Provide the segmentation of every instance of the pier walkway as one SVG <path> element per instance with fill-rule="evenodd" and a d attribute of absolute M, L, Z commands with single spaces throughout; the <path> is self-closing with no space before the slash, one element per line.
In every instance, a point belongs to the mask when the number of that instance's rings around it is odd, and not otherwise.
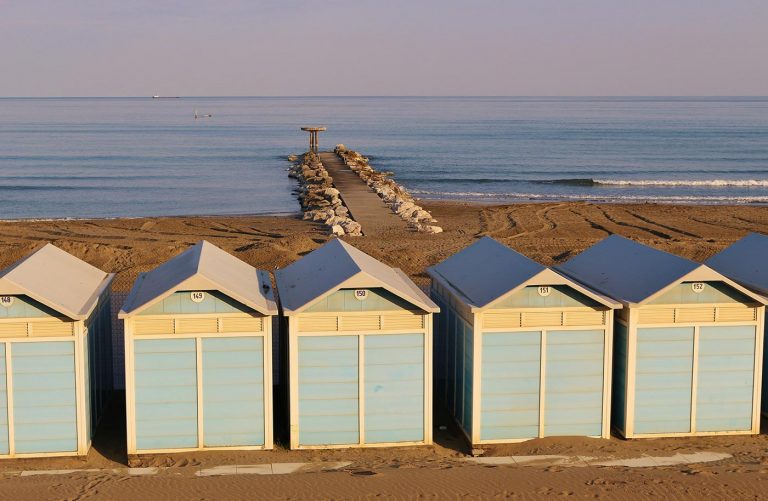
<path fill-rule="evenodd" d="M 407 223 L 393 212 L 384 202 L 357 174 L 347 167 L 341 159 L 333 152 L 320 152 L 319 156 L 323 165 L 333 179 L 333 184 L 340 192 L 340 197 L 350 212 L 350 216 L 362 226 L 363 235 L 377 235 L 389 230 L 398 229 L 409 230 Z"/>

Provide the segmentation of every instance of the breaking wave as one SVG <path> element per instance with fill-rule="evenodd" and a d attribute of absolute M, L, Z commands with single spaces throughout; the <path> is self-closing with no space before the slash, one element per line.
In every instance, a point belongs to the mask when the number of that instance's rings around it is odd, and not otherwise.
<path fill-rule="evenodd" d="M 410 189 L 410 193 L 424 199 L 461 200 L 469 200 L 495 202 L 514 201 L 583 201 L 588 202 L 671 203 L 683 203 L 691 204 L 695 203 L 712 204 L 768 204 L 768 196 L 718 196 L 696 195 L 613 195 L 574 194 L 511 193 L 455 192 L 437 191 Z"/>
<path fill-rule="evenodd" d="M 768 179 L 746 179 L 740 180 L 718 179 L 696 180 L 630 180 L 608 179 L 574 178 L 570 179 L 538 180 L 530 181 L 536 184 L 555 184 L 575 186 L 651 186 L 662 187 L 666 186 L 697 187 L 768 187 Z"/>

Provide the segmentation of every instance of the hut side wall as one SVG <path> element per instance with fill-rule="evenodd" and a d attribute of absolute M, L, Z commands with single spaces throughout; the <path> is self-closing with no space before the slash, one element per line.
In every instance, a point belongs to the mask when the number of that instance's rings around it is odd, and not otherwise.
<path fill-rule="evenodd" d="M 433 280 L 431 291 L 431 297 L 441 310 L 435 317 L 435 348 L 434 352 L 436 372 L 436 382 L 435 387 L 436 395 L 471 443 L 473 436 L 475 361 L 474 315 L 445 287 Z"/>
<path fill-rule="evenodd" d="M 86 328 L 83 340 L 83 357 L 86 407 L 86 439 L 91 441 L 113 394 L 114 388 L 112 344 L 111 299 L 109 291 L 102 294 L 96 307 L 85 324 Z"/>
<path fill-rule="evenodd" d="M 625 322 L 618 319 L 614 322 L 614 335 L 613 339 L 614 345 L 612 376 L 611 419 L 611 425 L 623 435 L 626 433 L 626 401 L 628 377 L 627 373 L 628 353 L 629 348 L 628 329 Z"/>

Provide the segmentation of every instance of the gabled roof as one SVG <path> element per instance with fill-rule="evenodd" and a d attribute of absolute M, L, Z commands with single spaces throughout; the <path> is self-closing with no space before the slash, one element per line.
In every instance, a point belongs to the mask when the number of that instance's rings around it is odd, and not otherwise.
<path fill-rule="evenodd" d="M 334 239 L 283 269 L 275 272 L 275 276 L 280 303 L 284 314 L 290 316 L 298 313 L 317 301 L 341 288 L 364 288 L 381 287 L 426 312 L 438 312 L 439 308 L 400 270 L 388 266 L 341 240 Z"/>
<path fill-rule="evenodd" d="M 768 236 L 756 233 L 751 233 L 706 261 L 706 265 L 743 285 L 764 295 L 768 295 Z"/>
<path fill-rule="evenodd" d="M 260 271 L 207 241 L 202 241 L 151 271 L 139 275 L 118 316 L 122 319 L 137 314 L 178 291 L 197 290 L 217 290 L 231 298 L 265 315 L 277 314 L 277 310 L 268 273 Z"/>
<path fill-rule="evenodd" d="M 594 245 L 557 268 L 567 275 L 629 306 L 638 306 L 651 300 L 683 281 L 723 281 L 759 303 L 764 303 L 764 299 L 741 286 L 707 266 L 633 241 L 618 235 L 612 235 Z"/>
<path fill-rule="evenodd" d="M 36 251 L 0 272 L 0 294 L 23 294 L 73 320 L 86 319 L 98 302 L 99 296 L 110 284 L 115 274 L 108 274 L 49 243 Z"/>
<path fill-rule="evenodd" d="M 461 296 L 473 312 L 485 309 L 518 290 L 529 285 L 567 285 L 607 307 L 620 308 L 620 304 L 538 263 L 489 237 L 483 237 L 468 247 L 434 266 L 427 269 L 427 273 L 434 279 L 442 281 Z"/>

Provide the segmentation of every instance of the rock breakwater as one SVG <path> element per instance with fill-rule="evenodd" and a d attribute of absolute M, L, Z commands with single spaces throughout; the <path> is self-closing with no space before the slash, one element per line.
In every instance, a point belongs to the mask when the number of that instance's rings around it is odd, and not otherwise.
<path fill-rule="evenodd" d="M 344 204 L 340 197 L 340 193 L 333 185 L 333 180 L 321 162 L 319 156 L 313 152 L 309 152 L 300 157 L 292 156 L 288 159 L 295 163 L 289 168 L 289 176 L 296 179 L 300 183 L 297 191 L 298 197 L 304 212 L 303 219 L 319 222 L 325 225 L 333 235 L 340 236 L 348 235 L 353 236 L 361 236 L 363 232 L 361 225 L 350 217 L 348 208 Z"/>

